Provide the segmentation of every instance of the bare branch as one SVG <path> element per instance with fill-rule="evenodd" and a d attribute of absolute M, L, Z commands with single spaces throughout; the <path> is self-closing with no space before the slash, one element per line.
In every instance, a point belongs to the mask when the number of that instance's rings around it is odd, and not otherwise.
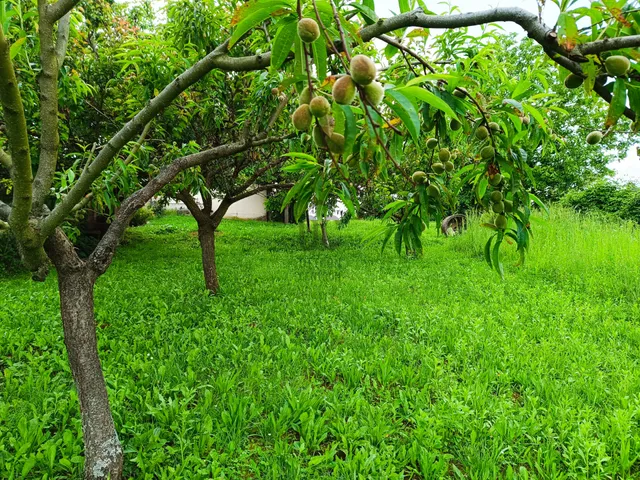
<path fill-rule="evenodd" d="M 175 99 L 181 93 L 215 68 L 231 71 L 242 71 L 257 70 L 268 67 L 270 63 L 270 53 L 252 56 L 240 57 L 228 57 L 228 40 L 197 63 L 177 77 L 154 98 L 107 143 L 92 163 L 82 174 L 63 201 L 56 206 L 48 217 L 43 221 L 41 230 L 44 236 L 49 235 L 64 219 L 90 188 L 93 182 L 109 164 L 124 145 L 130 141 L 137 132 Z"/>
<path fill-rule="evenodd" d="M 284 184 L 271 184 L 261 185 L 251 190 L 249 190 L 241 194 L 231 198 L 230 199 L 231 202 L 234 203 L 243 199 L 251 196 L 263 191 L 270 189 L 287 189 L 293 187 L 294 184 L 290 183 Z"/>
<path fill-rule="evenodd" d="M 581 55 L 598 54 L 607 51 L 629 48 L 636 48 L 640 47 L 640 35 L 630 35 L 632 36 L 608 38 L 579 45 L 572 51 Z"/>
<path fill-rule="evenodd" d="M 10 155 L 5 152 L 4 150 L 0 149 L 0 164 L 2 165 L 9 170 L 11 170 L 12 166 L 12 161 Z"/>
<path fill-rule="evenodd" d="M 48 5 L 46 9 L 46 14 L 49 20 L 52 24 L 59 20 L 74 8 L 81 0 L 59 0 L 53 4 Z"/>
<path fill-rule="evenodd" d="M 538 16 L 518 7 L 500 7 L 492 9 L 469 13 L 445 15 L 428 15 L 419 9 L 379 21 L 374 24 L 364 27 L 360 32 L 361 37 L 365 42 L 381 35 L 395 30 L 412 26 L 435 29 L 449 29 L 482 25 L 495 22 L 514 22 L 526 31 L 528 35 L 542 45 L 547 47 L 554 51 L 562 51 L 566 53 L 557 43 L 555 33 L 548 27 L 538 20 Z"/>
<path fill-rule="evenodd" d="M 376 38 L 378 38 L 386 43 L 391 45 L 408 54 L 415 58 L 423 67 L 427 69 L 432 73 L 436 73 L 435 69 L 418 54 L 411 49 L 407 47 L 400 42 L 386 35 L 381 35 Z"/>
<path fill-rule="evenodd" d="M 287 136 L 276 136 L 270 137 L 264 132 L 255 137 L 238 141 L 215 147 L 209 150 L 190 155 L 177 159 L 165 167 L 143 187 L 123 201 L 110 226 L 89 259 L 90 267 L 99 275 L 105 272 L 110 264 L 117 245 L 132 216 L 140 208 L 181 172 L 189 168 L 207 163 L 217 159 L 231 156 L 253 147 L 283 141 Z"/>
<path fill-rule="evenodd" d="M 59 153 L 58 102 L 58 74 L 59 70 L 56 49 L 54 43 L 53 23 L 47 14 L 47 0 L 38 0 L 39 22 L 40 55 L 41 71 L 38 77 L 40 102 L 40 117 L 41 123 L 40 152 L 38 169 L 33 182 L 33 200 L 35 209 L 39 208 L 49 195 L 55 172 Z"/>
<path fill-rule="evenodd" d="M 289 157 L 279 157 L 269 163 L 261 168 L 257 170 L 243 184 L 232 191 L 231 194 L 233 196 L 242 192 L 243 192 L 252 185 L 262 175 L 268 171 L 280 165 L 286 161 Z"/>
<path fill-rule="evenodd" d="M 63 16 L 58 23 L 57 38 L 55 47 L 57 63 L 59 69 L 63 65 L 66 54 L 69 37 L 70 21 L 71 12 L 69 12 Z"/>
<path fill-rule="evenodd" d="M 198 223 L 207 222 L 209 221 L 209 216 L 200 208 L 195 199 L 186 189 L 182 189 L 176 196 L 177 199 L 183 202 L 189 211 Z"/>
<path fill-rule="evenodd" d="M 287 104 L 289 100 L 289 96 L 284 96 L 281 100 L 277 108 L 275 109 L 270 118 L 267 126 L 266 131 L 269 131 L 274 125 L 280 115 Z"/>

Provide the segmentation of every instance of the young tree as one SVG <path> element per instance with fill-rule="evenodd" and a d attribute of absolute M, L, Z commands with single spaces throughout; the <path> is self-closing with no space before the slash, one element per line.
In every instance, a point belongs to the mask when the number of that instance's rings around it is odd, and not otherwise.
<path fill-rule="evenodd" d="M 498 246 L 505 235 L 514 237 L 520 247 L 526 247 L 530 198 L 521 181 L 526 170 L 517 146 L 520 140 L 545 142 L 546 122 L 534 93 L 524 90 L 521 99 L 482 99 L 482 82 L 475 79 L 476 59 L 468 58 L 466 73 L 458 75 L 435 70 L 423 56 L 415 54 L 403 44 L 408 27 L 454 29 L 497 22 L 515 22 L 542 46 L 548 57 L 572 75 L 567 85 L 584 84 L 587 92 L 594 92 L 611 104 L 605 127 L 606 135 L 623 114 L 635 123 L 639 106 L 637 64 L 630 65 L 631 49 L 640 46 L 637 17 L 628 6 L 609 12 L 598 4 L 586 9 L 562 9 L 558 32 L 544 25 L 536 15 L 519 8 L 499 8 L 468 14 L 432 15 L 420 1 L 422 9 L 408 10 L 416 2 L 400 1 L 401 14 L 388 19 L 376 19 L 370 0 L 361 5 L 321 0 L 295 4 L 286 0 L 246 3 L 234 14 L 232 35 L 176 77 L 111 134 L 96 138 L 98 153 L 60 198 L 48 205 L 59 161 L 60 67 L 64 61 L 72 10 L 79 0 L 38 1 L 37 28 L 29 55 L 38 54 L 41 71 L 37 78 L 17 72 L 14 53 L 20 48 L 23 28 L 6 21 L 0 26 L 0 101 L 7 140 L 0 154 L 0 162 L 9 170 L 12 187 L 12 203 L 0 203 L 0 219 L 8 223 L 18 243 L 24 263 L 40 278 L 46 275 L 49 258 L 57 269 L 65 343 L 80 402 L 85 445 L 85 478 L 117 480 L 122 476 L 122 451 L 113 422 L 97 350 L 93 305 L 93 284 L 109 267 L 119 240 L 133 214 L 182 171 L 283 139 L 265 132 L 240 136 L 234 141 L 174 159 L 123 200 L 107 232 L 89 258 L 81 261 L 61 227 L 123 148 L 178 97 L 212 70 L 241 71 L 290 68 L 289 84 L 306 82 L 310 96 L 331 99 L 325 86 L 327 62 L 342 63 L 341 71 L 352 79 L 340 82 L 345 92 L 333 91 L 333 98 L 343 95 L 335 109 L 328 101 L 310 99 L 296 127 L 303 130 L 311 127 L 311 114 L 321 120 L 331 110 L 343 115 L 317 122 L 316 144 L 330 149 L 319 158 L 324 168 L 309 168 L 318 161 L 302 157 L 299 169 L 313 171 L 308 177 L 330 174 L 335 185 L 343 181 L 349 191 L 349 170 L 339 156 L 372 148 L 380 166 L 403 170 L 398 154 L 412 142 L 418 151 L 421 123 L 417 111 L 428 109 L 424 123 L 438 125 L 438 141 L 448 142 L 447 125 L 457 132 L 457 121 L 468 134 L 487 129 L 481 155 L 475 155 L 468 171 L 478 193 L 487 194 L 487 186 L 499 187 L 502 179 L 508 180 L 513 205 L 508 217 L 499 212 L 495 225 Z M 416 249 L 425 218 L 442 206 L 438 198 L 445 185 L 435 162 L 433 174 L 404 175 L 413 206 L 406 200 L 389 208 L 405 212 L 396 234 L 396 244 L 406 242 Z M 399 72 L 394 86 L 386 90 L 387 107 L 378 107 L 383 92 L 373 82 L 377 67 L 361 53 L 372 53 L 371 39 L 378 38 L 399 50 L 389 54 L 413 57 L 431 72 L 413 79 Z M 233 57 L 231 51 L 266 33 L 273 51 Z M 584 34 L 577 29 L 577 21 L 587 14 L 594 25 Z M 36 115 L 25 97 L 36 90 L 40 95 Z M 595 80 L 604 70 L 615 80 L 604 86 Z M 589 144 L 600 140 L 603 132 L 594 132 L 588 137 Z M 38 155 L 34 176 L 31 156 L 35 144 Z M 383 119 L 392 111 L 401 121 Z M 362 100 L 358 107 L 350 106 L 356 95 Z M 516 223 L 518 229 L 507 229 L 507 219 Z M 293 49 L 294 61 L 283 68 Z M 440 151 L 444 165 L 450 158 Z M 312 55 L 316 71 L 309 68 Z M 488 120 L 498 119 L 496 129 Z"/>

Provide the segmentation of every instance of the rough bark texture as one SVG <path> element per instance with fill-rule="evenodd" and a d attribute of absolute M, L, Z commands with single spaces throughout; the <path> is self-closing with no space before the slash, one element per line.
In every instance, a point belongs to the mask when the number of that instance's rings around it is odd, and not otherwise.
<path fill-rule="evenodd" d="M 205 286 L 214 296 L 219 290 L 219 283 L 216 264 L 215 243 L 215 232 L 216 230 L 211 222 L 198 222 L 198 237 L 201 249 L 203 272 L 205 282 Z"/>
<path fill-rule="evenodd" d="M 322 241 L 326 248 L 330 247 L 330 243 L 328 238 L 327 229 L 327 222 L 324 218 L 321 222 Z"/>
<path fill-rule="evenodd" d="M 94 300 L 93 295 L 96 276 L 76 254 L 72 245 L 59 229 L 46 243 L 47 252 L 57 268 L 60 300 L 60 307 L 64 333 L 64 340 L 80 404 L 85 452 L 84 479 L 89 480 L 117 480 L 122 479 L 123 454 L 111 413 L 106 387 L 98 354 L 94 312 Z"/>
<path fill-rule="evenodd" d="M 206 200 L 204 208 L 200 208 L 195 199 L 188 191 L 183 191 L 178 194 L 178 199 L 182 201 L 196 220 L 198 225 L 198 236 L 201 249 L 203 272 L 206 288 L 214 295 L 218 293 L 220 286 L 217 272 L 215 246 L 215 233 L 224 216 L 233 203 L 229 198 L 224 198 L 214 213 L 210 213 L 210 197 Z"/>

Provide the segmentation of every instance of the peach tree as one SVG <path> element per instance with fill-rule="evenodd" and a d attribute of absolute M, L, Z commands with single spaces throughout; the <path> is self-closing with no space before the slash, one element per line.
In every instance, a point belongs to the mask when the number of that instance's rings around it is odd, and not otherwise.
<path fill-rule="evenodd" d="M 0 220 L 15 236 L 24 263 L 39 280 L 46 276 L 50 262 L 56 266 L 64 340 L 79 399 L 85 448 L 84 477 L 90 479 L 122 479 L 124 454 L 116 429 L 98 353 L 94 312 L 94 284 L 110 266 L 119 241 L 134 213 L 183 172 L 266 144 L 282 142 L 290 133 L 273 132 L 270 122 L 258 132 L 243 127 L 222 144 L 205 144 L 197 150 L 171 159 L 123 197 L 106 233 L 86 260 L 80 258 L 62 228 L 105 174 L 122 160 L 122 152 L 144 133 L 145 127 L 212 71 L 240 72 L 268 70 L 270 75 L 285 75 L 277 93 L 288 95 L 295 86 L 301 103 L 294 118 L 296 128 L 305 132 L 306 147 L 288 154 L 295 159 L 291 167 L 306 172 L 291 197 L 340 195 L 347 206 L 356 199 L 359 180 L 397 170 L 405 181 L 387 212 L 395 220 L 385 231 L 385 238 L 394 237 L 395 247 L 420 252 L 420 235 L 431 217 L 438 221 L 453 178 L 473 183 L 477 198 L 496 215 L 486 224 L 496 232 L 486 251 L 493 267 L 500 270 L 499 245 L 509 237 L 523 253 L 530 239 L 529 215 L 534 198 L 521 182 L 529 174 L 522 148 L 548 149 L 549 129 L 545 92 L 535 92 L 523 77 L 502 97 L 484 94 L 483 75 L 498 75 L 501 67 L 483 54 L 483 46 L 463 29 L 499 22 L 514 22 L 543 48 L 548 60 L 555 63 L 568 88 L 580 88 L 595 101 L 598 96 L 610 105 L 602 130 L 588 134 L 588 143 L 596 143 L 616 129 L 623 116 L 632 121 L 630 131 L 637 132 L 640 103 L 637 56 L 640 43 L 638 15 L 630 2 L 594 2 L 587 8 L 572 8 L 570 2 L 562 2 L 556 29 L 545 25 L 537 15 L 516 7 L 494 8 L 473 13 L 434 15 L 422 1 L 399 0 L 399 14 L 387 19 L 376 18 L 374 1 L 355 2 L 274 0 L 251 0 L 236 10 L 230 23 L 216 29 L 230 34 L 226 40 L 210 42 L 202 38 L 207 51 L 172 74 L 144 101 L 128 97 L 132 110 L 95 136 L 95 154 L 76 175 L 68 176 L 64 192 L 58 196 L 57 178 L 63 158 L 60 141 L 65 125 L 60 119 L 66 100 L 85 88 L 65 66 L 68 56 L 85 55 L 68 47 L 70 39 L 87 43 L 90 56 L 96 41 L 90 10 L 78 8 L 79 0 L 37 1 L 37 8 L 23 16 L 27 4 L 3 2 L 0 20 L 0 98 L 2 127 L 0 157 L 4 179 L 11 184 L 11 199 L 0 204 Z M 158 71 L 166 66 L 161 55 L 156 61 L 144 55 L 154 38 L 161 45 L 165 32 L 153 29 L 133 45 L 143 61 L 157 62 Z M 408 154 L 419 156 L 424 169 L 408 172 L 404 159 Z M 446 51 L 455 63 L 432 61 L 431 49 Z M 220 14 L 232 14 L 230 2 L 214 2 Z M 382 49 L 388 64 L 381 75 L 381 55 Z M 431 38 L 431 29 L 445 30 Z"/>

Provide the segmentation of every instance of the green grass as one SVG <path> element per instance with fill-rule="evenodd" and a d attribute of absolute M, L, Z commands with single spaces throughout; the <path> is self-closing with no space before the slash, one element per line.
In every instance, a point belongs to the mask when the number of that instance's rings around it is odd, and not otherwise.
<path fill-rule="evenodd" d="M 126 476 L 137 479 L 254 478 L 259 479 L 334 478 L 352 479 L 417 478 L 640 478 L 640 232 L 627 225 L 609 225 L 556 210 L 550 220 L 536 220 L 534 242 L 526 266 L 515 267 L 516 254 L 505 251 L 506 278 L 503 282 L 484 262 L 482 248 L 488 232 L 475 226 L 459 238 L 445 239 L 428 232 L 423 259 L 411 260 L 360 242 L 372 224 L 354 221 L 345 231 L 330 224 L 331 250 L 321 248 L 318 236 L 301 234 L 297 226 L 236 221 L 223 221 L 217 245 L 222 294 L 212 299 L 203 290 L 194 220 L 170 215 L 130 231 L 111 268 L 96 284 L 96 309 L 101 354 L 118 431 L 126 451 Z M 55 278 L 52 274 L 43 285 L 23 277 L 0 280 L 4 299 L 0 305 L 0 478 L 79 478 L 82 462 L 81 428 L 77 400 L 64 352 Z"/>

